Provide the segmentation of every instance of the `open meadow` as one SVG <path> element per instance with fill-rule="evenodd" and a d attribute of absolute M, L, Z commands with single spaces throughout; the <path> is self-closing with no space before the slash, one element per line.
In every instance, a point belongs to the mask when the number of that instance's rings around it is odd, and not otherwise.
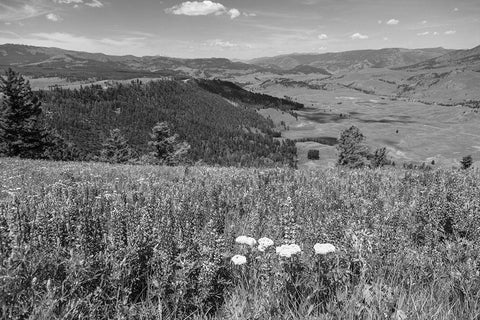
<path fill-rule="evenodd" d="M 377 170 L 311 170 L 141 166 L 38 161 L 1 158 L 0 167 L 0 319 L 364 319 L 480 319 L 480 172 L 476 170 L 403 171 L 399 169 Z"/>
<path fill-rule="evenodd" d="M 398 164 L 409 163 L 425 163 L 444 168 L 459 167 L 459 161 L 466 155 L 471 155 L 477 160 L 480 156 L 480 131 L 478 127 L 480 116 L 479 110 L 461 106 L 444 106 L 400 99 L 389 96 L 363 92 L 350 88 L 341 86 L 334 80 L 323 80 L 319 77 L 318 82 L 327 86 L 323 89 L 315 89 L 301 86 L 316 80 L 311 76 L 288 78 L 299 83 L 292 85 L 277 83 L 277 79 L 264 84 L 263 77 L 246 86 L 251 90 L 274 96 L 282 97 L 287 96 L 305 105 L 303 109 L 296 111 L 298 117 L 272 110 L 261 110 L 262 115 L 269 117 L 278 125 L 283 122 L 289 129 L 282 132 L 282 137 L 293 140 L 318 138 L 337 139 L 342 131 L 352 125 L 357 126 L 366 137 L 366 143 L 373 148 L 386 147 L 390 158 Z M 335 165 L 336 157 L 335 146 L 310 141 L 296 143 L 300 168 L 330 168 Z M 311 161 L 306 156 L 309 149 L 320 149 L 320 159 Z"/>

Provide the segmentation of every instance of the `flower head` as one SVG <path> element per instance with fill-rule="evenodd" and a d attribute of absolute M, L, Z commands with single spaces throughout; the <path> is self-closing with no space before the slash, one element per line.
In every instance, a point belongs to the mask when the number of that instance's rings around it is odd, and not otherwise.
<path fill-rule="evenodd" d="M 242 255 L 236 255 L 232 257 L 231 260 L 235 265 L 242 265 L 246 263 L 247 261 L 246 257 Z"/>
<path fill-rule="evenodd" d="M 279 256 L 289 258 L 293 255 L 301 252 L 301 248 L 296 244 L 285 244 L 279 247 L 276 247 L 276 252 Z"/>
<path fill-rule="evenodd" d="M 236 238 L 235 242 L 241 244 L 249 245 L 250 246 L 254 246 L 257 242 L 254 238 L 246 236 L 240 236 Z"/>
<path fill-rule="evenodd" d="M 274 244 L 273 240 L 270 239 L 266 237 L 263 237 L 259 239 L 258 242 L 259 243 L 258 250 L 263 252 L 264 251 L 269 247 L 273 245 Z"/>
<path fill-rule="evenodd" d="M 336 250 L 335 246 L 329 243 L 319 244 L 321 243 L 316 243 L 314 246 L 315 254 L 325 255 L 329 253 L 334 253 Z"/>

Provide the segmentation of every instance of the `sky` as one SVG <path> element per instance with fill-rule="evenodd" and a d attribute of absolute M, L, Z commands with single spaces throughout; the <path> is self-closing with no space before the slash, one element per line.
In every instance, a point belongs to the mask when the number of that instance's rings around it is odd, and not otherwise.
<path fill-rule="evenodd" d="M 156 55 L 186 58 L 222 57 L 241 60 L 292 53 L 320 53 L 364 49 L 394 48 L 414 48 L 441 47 L 452 49 L 467 49 L 480 45 L 480 0 L 213 0 L 209 1 L 155 0 L 0 0 L 0 44 L 13 43 L 119 55 L 133 54 L 137 56 Z"/>

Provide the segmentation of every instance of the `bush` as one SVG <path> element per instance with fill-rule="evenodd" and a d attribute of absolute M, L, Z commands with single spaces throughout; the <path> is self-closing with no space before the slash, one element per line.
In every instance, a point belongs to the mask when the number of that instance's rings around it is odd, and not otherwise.
<path fill-rule="evenodd" d="M 315 149 L 311 149 L 309 150 L 308 151 L 307 158 L 310 160 L 318 160 L 320 158 L 319 155 L 319 150 Z"/>

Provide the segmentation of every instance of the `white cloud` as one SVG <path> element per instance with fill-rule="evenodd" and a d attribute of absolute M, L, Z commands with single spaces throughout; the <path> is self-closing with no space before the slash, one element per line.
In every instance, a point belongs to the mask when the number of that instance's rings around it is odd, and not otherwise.
<path fill-rule="evenodd" d="M 377 22 L 378 24 L 382 24 L 384 22 L 382 20 L 378 20 Z"/>
<path fill-rule="evenodd" d="M 456 31 L 454 30 L 448 30 L 447 32 L 446 30 L 444 34 L 447 35 L 452 35 L 456 33 Z"/>
<path fill-rule="evenodd" d="M 94 7 L 99 8 L 104 6 L 103 3 L 98 0 L 91 0 L 93 1 L 89 3 L 85 3 L 85 5 L 92 7 Z"/>
<path fill-rule="evenodd" d="M 384 37 L 383 39 L 384 41 L 388 41 L 390 39 L 388 37 Z"/>
<path fill-rule="evenodd" d="M 454 8 L 454 10 L 452 11 L 457 12 L 460 10 L 457 8 L 458 7 Z"/>
<path fill-rule="evenodd" d="M 207 0 L 202 2 L 194 1 L 188 1 L 168 9 L 167 8 L 167 12 L 177 15 L 199 16 L 213 14 L 221 14 L 227 10 L 221 3 L 217 3 Z"/>
<path fill-rule="evenodd" d="M 318 35 L 318 37 L 320 40 L 324 40 L 328 39 L 328 36 L 325 34 L 322 34 Z"/>
<path fill-rule="evenodd" d="M 206 43 L 208 46 L 226 48 L 232 48 L 240 46 L 238 45 L 240 44 L 229 42 L 231 41 L 226 41 L 219 39 L 214 39 L 212 40 L 208 40 Z"/>
<path fill-rule="evenodd" d="M 255 13 L 248 13 L 244 12 L 243 15 L 247 17 L 254 17 L 258 15 Z"/>
<path fill-rule="evenodd" d="M 422 26 L 423 25 L 427 24 L 427 20 L 422 20 L 424 21 L 421 21 Z"/>
<path fill-rule="evenodd" d="M 230 15 L 231 19 L 234 19 L 240 16 L 241 14 L 239 10 L 234 8 L 233 8 L 229 10 L 228 13 Z"/>
<path fill-rule="evenodd" d="M 430 34 L 430 32 L 428 31 L 424 31 L 426 32 L 418 33 L 417 32 L 417 36 L 425 36 Z"/>
<path fill-rule="evenodd" d="M 398 25 L 400 21 L 396 19 L 391 19 L 386 22 L 388 26 L 389 25 Z"/>
<path fill-rule="evenodd" d="M 439 33 L 437 32 L 433 32 L 434 37 L 435 36 L 439 35 Z"/>
<path fill-rule="evenodd" d="M 364 40 L 369 38 L 368 35 L 364 35 L 359 33 L 355 33 L 349 37 L 351 37 L 351 39 L 356 40 Z"/>
<path fill-rule="evenodd" d="M 198 16 L 203 16 L 212 14 L 217 15 L 227 14 L 233 19 L 237 18 L 241 14 L 239 10 L 234 8 L 228 9 L 222 4 L 220 3 L 213 2 L 209 0 L 205 0 L 203 1 L 187 1 L 173 7 L 166 9 L 165 12 L 177 15 Z"/>
<path fill-rule="evenodd" d="M 325 51 L 328 49 L 325 47 L 321 47 L 317 49 L 319 50 L 317 51 Z"/>
<path fill-rule="evenodd" d="M 74 4 L 83 3 L 83 0 L 54 0 L 55 3 L 65 4 L 69 4 L 76 3 Z"/>
<path fill-rule="evenodd" d="M 51 21 L 56 22 L 62 21 L 63 19 L 59 16 L 53 13 L 50 13 L 46 15 L 46 18 Z"/>

